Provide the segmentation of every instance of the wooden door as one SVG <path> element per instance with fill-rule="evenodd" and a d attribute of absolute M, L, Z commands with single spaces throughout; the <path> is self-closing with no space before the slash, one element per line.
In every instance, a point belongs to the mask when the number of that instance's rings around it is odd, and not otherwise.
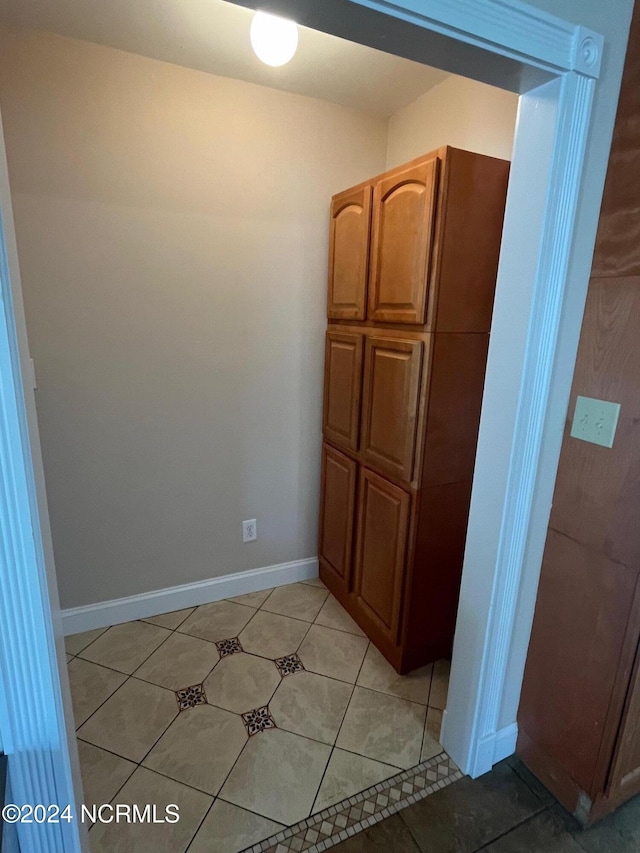
<path fill-rule="evenodd" d="M 364 455 L 363 460 L 375 468 L 408 482 L 412 480 L 416 438 L 416 428 L 420 398 L 420 384 L 424 346 L 422 342 L 371 336 L 367 338 L 365 354 L 362 436 L 361 447 Z"/>
<path fill-rule="evenodd" d="M 328 300 L 327 314 L 330 319 L 364 320 L 366 315 L 366 302 L 370 239 L 372 185 L 367 185 L 335 195 L 331 206 Z"/>
<path fill-rule="evenodd" d="M 360 607 L 392 643 L 398 643 L 409 520 L 410 495 L 368 469 L 362 467 L 359 482 L 358 519 L 354 591 Z"/>
<path fill-rule="evenodd" d="M 433 239 L 439 159 L 435 157 L 402 170 L 397 170 L 377 183 L 374 190 L 374 199 L 371 282 L 369 291 L 368 318 L 382 322 L 423 324 L 426 319 L 428 284 Z"/>
<path fill-rule="evenodd" d="M 621 802 L 634 795 L 640 791 L 640 649 L 636 657 L 621 727 L 618 736 L 614 760 L 611 771 L 608 795 L 614 801 Z"/>
<path fill-rule="evenodd" d="M 319 555 L 322 567 L 330 571 L 343 590 L 347 592 L 350 584 L 357 475 L 357 463 L 324 443 L 322 459 L 319 548 Z"/>
<path fill-rule="evenodd" d="M 363 349 L 363 336 L 357 333 L 328 331 L 326 337 L 323 429 L 327 439 L 353 451 L 357 451 L 359 434 Z"/>

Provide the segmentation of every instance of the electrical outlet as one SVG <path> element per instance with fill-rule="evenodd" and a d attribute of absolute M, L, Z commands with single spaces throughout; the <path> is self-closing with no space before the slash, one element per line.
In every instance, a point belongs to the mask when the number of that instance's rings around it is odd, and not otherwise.
<path fill-rule="evenodd" d="M 257 540 L 257 523 L 256 519 L 250 519 L 242 522 L 243 542 L 251 542 Z"/>
<path fill-rule="evenodd" d="M 612 448 L 620 411 L 620 404 L 579 396 L 576 401 L 574 416 L 570 435 L 575 438 L 609 448 Z"/>

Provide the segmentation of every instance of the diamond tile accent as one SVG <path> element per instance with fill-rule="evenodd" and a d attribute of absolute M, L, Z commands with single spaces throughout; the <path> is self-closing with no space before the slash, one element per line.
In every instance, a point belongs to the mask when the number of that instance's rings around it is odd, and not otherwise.
<path fill-rule="evenodd" d="M 221 658 L 243 651 L 243 649 L 237 637 L 214 642 Z"/>
<path fill-rule="evenodd" d="M 207 704 L 206 696 L 202 684 L 197 684 L 175 691 L 176 697 L 180 711 L 184 711 L 197 706 Z"/>
<path fill-rule="evenodd" d="M 250 737 L 266 730 L 276 728 L 276 724 L 271 715 L 268 706 L 263 707 L 252 710 L 241 715 L 246 728 L 247 732 Z"/>
<path fill-rule="evenodd" d="M 299 656 L 295 653 L 275 659 L 275 664 L 282 677 L 302 671 L 305 669 Z"/>
<path fill-rule="evenodd" d="M 292 853 L 299 850 L 308 853 L 320 853 L 341 841 L 380 821 L 410 804 L 461 778 L 462 774 L 444 752 L 435 757 L 370 788 L 307 819 L 248 849 L 245 853 Z"/>

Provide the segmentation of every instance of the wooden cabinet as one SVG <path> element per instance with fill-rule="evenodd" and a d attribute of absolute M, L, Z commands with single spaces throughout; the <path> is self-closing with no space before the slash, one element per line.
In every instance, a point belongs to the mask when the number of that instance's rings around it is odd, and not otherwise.
<path fill-rule="evenodd" d="M 410 495 L 364 467 L 360 476 L 354 591 L 355 598 L 362 610 L 393 643 L 397 641 L 399 632 L 405 557 L 408 535 Z"/>
<path fill-rule="evenodd" d="M 351 582 L 352 542 L 354 523 L 357 467 L 356 462 L 326 444 L 323 447 L 321 487 L 319 554 L 325 568 L 333 574 L 335 582 L 346 592 Z"/>
<path fill-rule="evenodd" d="M 431 259 L 439 158 L 433 156 L 407 168 L 402 168 L 379 180 L 375 183 L 371 286 L 369 294 L 368 315 L 372 320 L 382 322 L 424 324 L 428 291 L 428 279 Z"/>
<path fill-rule="evenodd" d="M 369 183 L 335 196 L 332 202 L 331 211 L 328 308 L 328 317 L 332 319 L 361 320 L 365 319 L 369 255 L 372 188 Z"/>
<path fill-rule="evenodd" d="M 509 165 L 504 161 L 446 147 L 335 196 L 331 208 L 328 308 L 329 325 L 326 341 L 319 557 L 321 578 L 397 670 L 403 672 L 447 655 L 451 650 L 463 554 Z"/>
<path fill-rule="evenodd" d="M 421 341 L 381 338 L 372 335 L 367 337 L 366 347 L 363 404 L 362 451 L 365 463 L 409 483 L 412 479 L 415 450 L 423 345 Z"/>
<path fill-rule="evenodd" d="M 339 445 L 355 451 L 358 447 L 362 374 L 363 337 L 361 333 L 331 331 L 326 334 L 324 409 L 323 428 L 325 437 Z"/>

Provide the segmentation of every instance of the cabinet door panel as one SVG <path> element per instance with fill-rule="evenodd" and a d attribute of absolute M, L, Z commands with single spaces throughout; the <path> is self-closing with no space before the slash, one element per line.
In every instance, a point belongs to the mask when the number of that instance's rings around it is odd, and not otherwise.
<path fill-rule="evenodd" d="M 369 294 L 368 317 L 375 321 L 399 323 L 424 323 L 426 319 L 427 294 L 433 238 L 439 159 L 434 158 L 381 180 L 376 185 L 374 191 L 373 239 L 371 284 Z"/>
<path fill-rule="evenodd" d="M 324 564 L 328 566 L 347 591 L 350 581 L 351 570 L 353 527 L 354 523 L 357 464 L 333 448 L 325 444 L 323 449 L 320 520 L 319 555 Z"/>
<path fill-rule="evenodd" d="M 397 476 L 408 482 L 412 479 L 415 453 L 416 427 L 419 405 L 423 347 L 423 342 L 372 337 L 367 338 L 365 358 L 363 405 L 362 448 L 365 461 L 387 473 Z"/>
<path fill-rule="evenodd" d="M 410 495 L 372 472 L 363 468 L 360 475 L 358 521 L 355 574 L 355 593 L 361 607 L 394 644 L 398 641 L 406 551 L 409 525 Z"/>
<path fill-rule="evenodd" d="M 360 407 L 362 376 L 363 338 L 361 334 L 328 332 L 326 336 L 324 406 L 323 426 L 325 437 L 351 450 L 357 450 L 360 418 Z"/>
<path fill-rule="evenodd" d="M 351 190 L 334 197 L 331 208 L 328 304 L 328 317 L 332 319 L 344 319 L 361 320 L 365 319 L 370 237 L 372 187 L 369 185 L 355 190 Z"/>

